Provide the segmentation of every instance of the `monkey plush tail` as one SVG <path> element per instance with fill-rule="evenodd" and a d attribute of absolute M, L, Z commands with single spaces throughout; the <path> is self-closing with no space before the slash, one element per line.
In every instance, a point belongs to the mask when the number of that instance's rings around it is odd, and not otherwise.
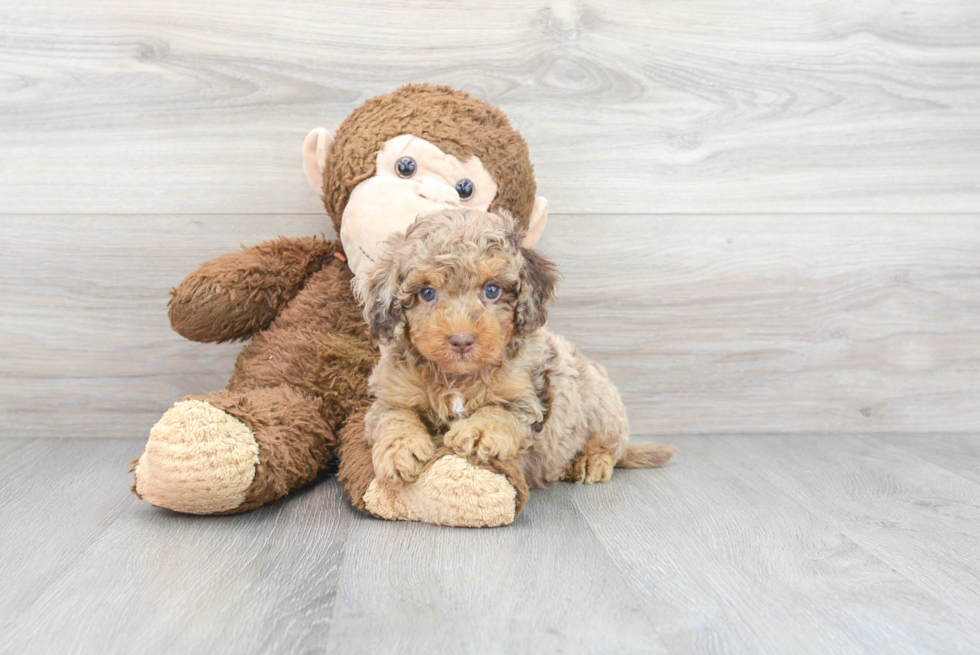
<path fill-rule="evenodd" d="M 660 467 L 668 462 L 677 449 L 671 445 L 666 445 L 650 442 L 628 444 L 626 455 L 615 464 L 616 468 L 624 468 L 631 469 Z"/>

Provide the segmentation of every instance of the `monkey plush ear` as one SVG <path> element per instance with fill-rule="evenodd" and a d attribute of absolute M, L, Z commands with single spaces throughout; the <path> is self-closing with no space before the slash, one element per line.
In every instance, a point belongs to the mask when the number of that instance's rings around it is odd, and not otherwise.
<path fill-rule="evenodd" d="M 310 185 L 322 195 L 323 191 L 323 172 L 329 151 L 333 144 L 335 138 L 325 128 L 316 128 L 306 136 L 303 146 L 303 167 Z"/>
<path fill-rule="evenodd" d="M 538 195 L 535 199 L 529 221 L 529 226 L 525 237 L 522 243 L 524 247 L 529 248 L 535 245 L 543 232 L 548 219 L 548 200 Z"/>
<path fill-rule="evenodd" d="M 394 338 L 397 326 L 401 323 L 403 314 L 401 302 L 399 298 L 399 286 L 395 263 L 392 257 L 385 256 L 352 280 L 354 295 L 362 305 L 364 318 L 372 332 L 384 340 Z"/>
<path fill-rule="evenodd" d="M 559 278 L 556 265 L 546 257 L 531 249 L 522 247 L 521 252 L 525 261 L 520 274 L 518 297 L 515 309 L 515 327 L 520 334 L 527 334 L 543 326 L 547 318 L 547 304 L 553 297 Z"/>

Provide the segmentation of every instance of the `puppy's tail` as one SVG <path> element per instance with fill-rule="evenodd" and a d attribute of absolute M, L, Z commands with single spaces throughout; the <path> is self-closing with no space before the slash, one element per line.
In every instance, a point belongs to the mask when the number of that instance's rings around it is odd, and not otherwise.
<path fill-rule="evenodd" d="M 625 456 L 616 463 L 616 468 L 624 468 L 631 469 L 660 467 L 667 463 L 676 451 L 676 447 L 652 442 L 629 443 Z"/>

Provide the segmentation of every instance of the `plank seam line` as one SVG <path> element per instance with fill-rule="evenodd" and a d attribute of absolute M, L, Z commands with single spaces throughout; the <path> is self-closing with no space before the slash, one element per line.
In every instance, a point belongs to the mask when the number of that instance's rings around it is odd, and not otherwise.
<path fill-rule="evenodd" d="M 643 589 L 633 584 L 630 578 L 614 556 L 609 552 L 605 544 L 599 536 L 592 523 L 582 510 L 575 494 L 571 493 L 570 504 L 579 518 L 584 524 L 593 543 L 605 557 L 611 569 L 617 573 L 624 587 L 636 601 L 651 611 L 655 609 L 655 603 Z M 651 619 L 658 642 L 668 654 L 674 653 L 665 639 L 656 621 Z M 567 485 L 574 488 L 570 491 L 575 491 L 574 487 L 583 486 L 572 483 L 559 482 L 558 485 Z"/>

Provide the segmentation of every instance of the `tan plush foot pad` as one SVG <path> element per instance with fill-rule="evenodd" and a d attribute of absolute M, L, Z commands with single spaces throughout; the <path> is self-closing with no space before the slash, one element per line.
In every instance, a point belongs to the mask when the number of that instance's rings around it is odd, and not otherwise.
<path fill-rule="evenodd" d="M 397 484 L 373 480 L 364 496 L 365 507 L 371 513 L 389 520 L 408 520 L 455 527 L 495 527 L 511 524 L 516 516 L 516 491 L 504 475 L 474 466 L 456 455 L 445 455 L 424 470 L 415 484 Z"/>
<path fill-rule="evenodd" d="M 250 429 L 239 420 L 203 401 L 188 400 L 176 403 L 152 429 L 145 451 L 135 463 L 136 493 L 151 504 L 181 512 L 196 514 L 212 514 L 232 510 L 241 505 L 254 476 L 259 457 L 258 446 Z"/>

